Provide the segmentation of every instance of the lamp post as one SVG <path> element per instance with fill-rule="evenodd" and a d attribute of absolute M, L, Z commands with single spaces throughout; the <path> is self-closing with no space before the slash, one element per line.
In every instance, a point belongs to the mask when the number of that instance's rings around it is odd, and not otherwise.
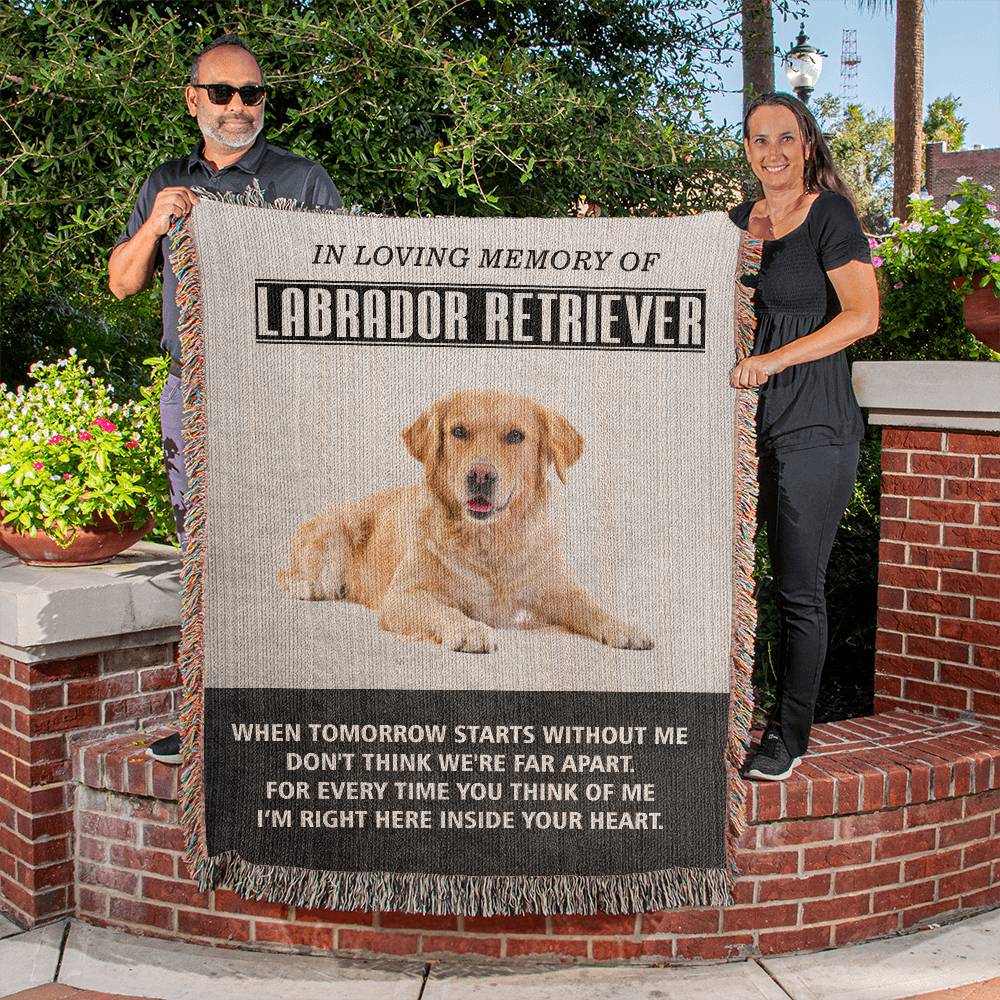
<path fill-rule="evenodd" d="M 796 95 L 803 103 L 807 103 L 822 72 L 823 60 L 828 54 L 811 45 L 802 23 L 794 46 L 784 56 L 783 65 L 788 79 Z"/>

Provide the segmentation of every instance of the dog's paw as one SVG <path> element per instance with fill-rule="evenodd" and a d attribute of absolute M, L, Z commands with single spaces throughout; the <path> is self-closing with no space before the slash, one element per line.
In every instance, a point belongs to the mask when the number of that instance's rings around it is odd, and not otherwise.
<path fill-rule="evenodd" d="M 449 626 L 442 631 L 441 640 L 442 647 L 449 650 L 472 653 L 487 653 L 494 652 L 498 648 L 497 637 L 495 630 L 480 622 L 469 620 L 454 626 Z"/>
<path fill-rule="evenodd" d="M 598 628 L 596 637 L 602 644 L 621 649 L 648 650 L 654 646 L 654 640 L 640 629 L 622 622 L 611 620 Z"/>
<path fill-rule="evenodd" d="M 299 600 L 315 601 L 330 600 L 345 600 L 348 595 L 348 588 L 343 578 L 325 570 L 321 573 L 318 579 L 312 579 L 289 570 L 281 570 L 278 574 L 278 584 L 293 598 Z"/>

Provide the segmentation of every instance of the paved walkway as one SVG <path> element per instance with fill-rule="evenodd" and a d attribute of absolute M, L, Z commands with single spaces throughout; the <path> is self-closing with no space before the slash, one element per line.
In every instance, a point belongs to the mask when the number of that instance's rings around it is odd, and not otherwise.
<path fill-rule="evenodd" d="M 39 1000 L 120 1000 L 137 997 L 167 1000 L 307 1000 L 641 1000 L 910 1000 L 1000 1000 L 1000 909 L 956 923 L 902 937 L 799 956 L 708 965 L 661 968 L 538 965 L 455 960 L 429 963 L 408 959 L 349 960 L 338 958 L 271 954 L 198 946 L 138 937 L 69 920 L 24 933 L 0 917 L 0 996 Z"/>

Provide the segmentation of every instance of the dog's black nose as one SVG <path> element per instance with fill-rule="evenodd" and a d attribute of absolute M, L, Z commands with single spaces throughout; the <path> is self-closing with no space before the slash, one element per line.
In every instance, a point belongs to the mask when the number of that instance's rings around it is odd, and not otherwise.
<path fill-rule="evenodd" d="M 475 464 L 469 470 L 466 477 L 466 482 L 470 493 L 483 494 L 489 494 L 494 488 L 497 477 L 497 471 L 489 464 Z"/>

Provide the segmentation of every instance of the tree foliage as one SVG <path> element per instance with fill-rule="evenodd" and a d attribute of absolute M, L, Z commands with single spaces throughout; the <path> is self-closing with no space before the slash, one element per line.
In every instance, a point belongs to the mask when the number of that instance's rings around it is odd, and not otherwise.
<path fill-rule="evenodd" d="M 83 0 L 19 0 L 0 6 L 0 249 L 5 261 L 0 283 L 5 309 L 0 324 L 0 379 L 13 382 L 35 358 L 57 356 L 74 344 L 114 377 L 141 382 L 139 360 L 157 340 L 158 304 L 155 292 L 117 304 L 104 289 L 106 260 L 148 171 L 166 159 L 187 153 L 199 136 L 183 107 L 183 85 L 194 53 L 224 30 L 240 33 L 259 56 L 270 86 L 267 119 L 270 140 L 323 163 L 349 203 L 384 214 L 563 215 L 582 193 L 613 214 L 640 211 L 676 214 L 720 206 L 726 185 L 683 182 L 711 171 L 714 179 L 735 169 L 730 144 L 704 121 L 704 105 L 714 62 L 735 42 L 740 0 L 687 0 L 682 4 L 628 0 L 516 3 L 505 0 L 383 0 L 369 5 L 343 0 L 262 0 L 241 6 L 180 0 L 154 5 Z"/>
<path fill-rule="evenodd" d="M 929 104 L 923 126 L 926 142 L 946 142 L 948 150 L 957 150 L 963 145 L 968 121 L 958 116 L 961 99 L 953 95 L 949 94 L 945 96 L 937 98 Z"/>

